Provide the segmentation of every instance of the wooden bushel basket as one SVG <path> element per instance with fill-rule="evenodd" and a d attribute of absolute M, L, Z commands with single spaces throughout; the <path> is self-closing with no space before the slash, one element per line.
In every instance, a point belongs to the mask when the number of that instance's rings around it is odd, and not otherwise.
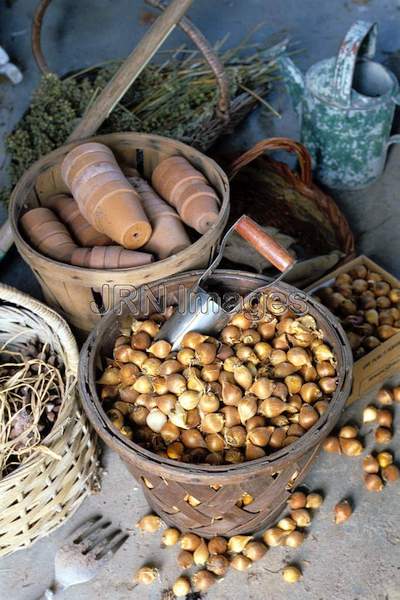
<path fill-rule="evenodd" d="M 124 438 L 111 424 L 103 409 L 97 393 L 96 381 L 102 357 L 111 356 L 114 341 L 119 332 L 119 319 L 133 310 L 135 317 L 142 318 L 156 309 L 151 303 L 147 311 L 139 311 L 145 305 L 144 301 L 132 299 L 133 304 L 125 303 L 105 316 L 88 338 L 81 352 L 79 371 L 80 390 L 83 404 L 91 423 L 107 445 L 118 453 L 130 471 L 141 484 L 149 505 L 168 523 L 183 531 L 191 531 L 206 537 L 247 533 L 272 525 L 284 507 L 293 487 L 300 483 L 316 455 L 322 442 L 336 424 L 350 392 L 352 365 L 351 351 L 342 328 L 330 313 L 310 297 L 306 297 L 308 312 L 316 318 L 319 326 L 336 354 L 338 363 L 338 385 L 326 412 L 313 427 L 296 442 L 263 458 L 235 465 L 216 466 L 188 464 L 165 459 Z M 210 278 L 211 287 L 221 292 L 238 292 L 243 295 L 267 284 L 265 277 L 244 272 L 221 270 L 214 273 Z M 143 298 L 158 297 L 164 306 L 177 303 L 180 288 L 193 286 L 200 276 L 200 272 L 189 272 L 142 288 Z M 271 286 L 267 290 L 288 295 L 299 290 L 282 282 Z M 246 506 L 236 506 L 245 492 L 251 494 L 255 500 Z M 197 507 L 187 503 L 189 495 L 198 500 Z"/>
<path fill-rule="evenodd" d="M 97 307 L 103 306 L 106 311 L 118 304 L 121 296 L 139 285 L 195 268 L 205 267 L 213 254 L 227 221 L 229 212 L 229 187 L 226 175 L 216 163 L 198 151 L 182 143 L 160 136 L 136 133 L 117 133 L 90 138 L 90 140 L 106 144 L 114 153 L 119 163 L 137 168 L 146 178 L 150 179 L 152 171 L 162 159 L 172 155 L 182 155 L 202 172 L 217 192 L 221 202 L 219 219 L 209 230 L 190 246 L 177 254 L 143 267 L 120 269 L 95 269 L 71 266 L 46 257 L 33 248 L 22 235 L 19 225 L 20 216 L 28 209 L 39 206 L 48 196 L 69 191 L 61 177 L 60 169 L 63 158 L 77 143 L 67 144 L 40 159 L 22 177 L 13 191 L 10 203 L 10 220 L 14 238 L 19 253 L 30 266 L 38 279 L 47 303 L 61 313 L 73 325 L 82 331 L 89 332 L 101 317 Z"/>
<path fill-rule="evenodd" d="M 101 313 L 119 303 L 120 297 L 132 291 L 133 287 L 187 270 L 207 266 L 227 222 L 229 211 L 229 185 L 227 177 L 221 168 L 213 161 L 200 152 L 180 142 L 160 136 L 135 133 L 118 133 L 92 137 L 111 111 L 182 17 L 191 4 L 191 0 L 173 0 L 139 43 L 85 114 L 69 138 L 68 143 L 40 159 L 30 167 L 15 187 L 10 200 L 9 220 L 12 232 L 18 251 L 34 272 L 41 286 L 47 303 L 61 313 L 74 326 L 84 332 L 89 332 L 100 318 Z M 38 206 L 49 196 L 68 191 L 59 171 L 64 157 L 75 145 L 86 141 L 97 141 L 109 146 L 122 166 L 135 167 L 146 178 L 150 178 L 152 171 L 161 160 L 172 155 L 182 155 L 202 172 L 216 191 L 220 201 L 219 219 L 209 230 L 189 247 L 174 255 L 145 267 L 106 270 L 76 267 L 53 260 L 37 252 L 22 236 L 19 225 L 19 218 L 24 211 Z M 44 0 L 40 3 L 35 19 L 37 28 L 50 1 Z M 215 56 L 207 59 L 216 70 Z"/>

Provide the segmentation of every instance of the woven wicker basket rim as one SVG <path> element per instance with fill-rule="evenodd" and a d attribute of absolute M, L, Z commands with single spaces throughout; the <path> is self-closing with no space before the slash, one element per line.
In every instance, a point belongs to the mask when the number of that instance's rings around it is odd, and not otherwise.
<path fill-rule="evenodd" d="M 39 264 L 55 264 L 59 268 L 70 271 L 71 265 L 64 263 L 43 255 L 27 242 L 21 234 L 17 221 L 16 204 L 13 199 L 18 197 L 20 188 L 24 186 L 25 182 L 36 178 L 38 165 L 41 165 L 41 169 L 52 164 L 53 159 L 59 158 L 77 145 L 90 141 L 99 141 L 106 144 L 108 139 L 113 139 L 117 136 L 134 138 L 139 143 L 141 139 L 156 142 L 173 142 L 178 152 L 185 149 L 196 155 L 204 156 L 218 175 L 225 190 L 225 198 L 220 202 L 219 221 L 223 218 L 228 209 L 229 203 L 229 179 L 223 170 L 215 161 L 198 150 L 180 141 L 155 134 L 148 134 L 133 132 L 121 132 L 108 134 L 92 136 L 82 140 L 63 145 L 37 160 L 24 174 L 15 187 L 10 200 L 10 222 L 13 235 L 21 247 L 26 248 L 35 256 Z M 157 261 L 158 264 L 163 264 L 166 268 L 178 258 L 183 260 L 188 252 L 199 246 L 203 237 L 211 237 L 219 222 L 218 220 L 197 240 L 187 248 L 167 258 Z M 115 273 L 137 273 L 141 270 L 147 270 L 149 266 L 114 269 L 106 269 L 110 274 Z M 82 273 L 89 272 L 95 275 L 104 276 L 104 269 L 98 269 L 74 266 L 76 270 Z"/>
<path fill-rule="evenodd" d="M 265 457 L 235 465 L 212 466 L 181 463 L 160 457 L 121 435 L 110 423 L 101 405 L 97 392 L 93 374 L 95 370 L 95 353 L 96 342 L 115 318 L 118 307 L 104 316 L 87 339 L 81 351 L 78 378 L 83 406 L 93 426 L 106 443 L 116 450 L 124 460 L 131 461 L 141 468 L 150 470 L 155 467 L 159 473 L 163 469 L 167 477 L 174 477 L 178 480 L 191 476 L 211 482 L 222 482 L 221 477 L 240 476 L 247 475 L 251 477 L 269 467 L 273 471 L 315 446 L 332 427 L 331 422 L 333 417 L 341 412 L 351 389 L 352 377 L 352 355 L 347 338 L 339 322 L 328 310 L 310 296 L 306 295 L 308 301 L 326 323 L 334 336 L 341 355 L 340 360 L 343 369 L 339 376 L 339 383 L 330 403 L 329 408 L 313 427 L 309 430 L 296 442 Z M 297 288 L 281 282 L 272 288 L 292 292 L 300 292 Z M 221 276 L 239 272 L 229 270 L 216 270 L 215 274 Z M 191 276 L 194 272 L 187 272 L 168 279 L 178 281 L 184 276 Z M 253 277 L 253 273 L 240 272 L 242 276 Z"/>
<path fill-rule="evenodd" d="M 58 418 L 47 437 L 43 439 L 41 445 L 49 446 L 62 435 L 66 424 L 70 420 L 71 405 L 75 400 L 75 392 L 73 388 L 76 381 L 79 357 L 79 353 L 76 341 L 67 323 L 58 313 L 41 302 L 22 292 L 12 287 L 5 284 L 0 284 L 0 302 L 6 302 L 14 305 L 22 312 L 30 311 L 48 324 L 59 339 L 60 344 L 63 348 L 66 361 L 65 368 L 69 378 L 73 380 L 73 385 L 71 385 L 69 391 L 64 397 L 63 406 Z M 11 473 L 0 480 L 0 488 L 5 485 L 9 486 L 10 482 L 14 479 L 18 479 L 23 475 L 25 471 L 33 468 L 37 468 L 40 462 L 46 459 L 46 455 L 39 452 L 32 452 L 31 457 L 25 462 Z"/>

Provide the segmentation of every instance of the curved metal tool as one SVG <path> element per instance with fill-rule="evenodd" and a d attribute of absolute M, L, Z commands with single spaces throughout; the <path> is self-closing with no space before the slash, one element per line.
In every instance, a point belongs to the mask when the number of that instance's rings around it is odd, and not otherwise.
<path fill-rule="evenodd" d="M 196 331 L 210 335 L 218 333 L 227 323 L 235 311 L 240 307 L 236 304 L 231 310 L 226 310 L 221 303 L 201 287 L 218 266 L 223 256 L 225 246 L 230 236 L 234 230 L 282 273 L 270 283 L 274 284 L 285 276 L 295 263 L 294 258 L 255 222 L 249 217 L 244 215 L 228 230 L 221 242 L 217 256 L 195 285 L 187 292 L 185 306 L 179 306 L 174 314 L 161 328 L 155 339 L 168 340 L 172 345 L 172 350 L 178 349 L 185 334 L 191 331 Z M 258 290 L 254 290 L 251 294 L 252 297 Z"/>

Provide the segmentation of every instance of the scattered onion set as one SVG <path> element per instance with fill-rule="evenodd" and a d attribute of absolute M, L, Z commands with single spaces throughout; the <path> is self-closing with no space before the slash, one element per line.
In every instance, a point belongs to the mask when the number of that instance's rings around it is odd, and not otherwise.
<path fill-rule="evenodd" d="M 270 548 L 280 546 L 296 549 L 304 542 L 306 536 L 303 529 L 311 524 L 313 514 L 310 510 L 320 508 L 324 500 L 320 493 L 314 492 L 294 491 L 286 502 L 289 513 L 278 522 L 276 526 L 265 531 L 259 539 L 249 535 L 235 535 L 229 539 L 216 535 L 209 540 L 191 532 L 182 533 L 175 528 L 165 528 L 162 534 L 161 548 L 180 547 L 176 560 L 179 567 L 184 570 L 199 567 L 194 573 L 181 573 L 171 586 L 172 597 L 167 591 L 165 598 L 184 597 L 193 592 L 206 592 L 225 577 L 230 569 L 241 572 L 248 572 L 254 563 L 264 558 Z M 161 519 L 155 513 L 143 516 L 135 526 L 144 533 L 154 533 L 164 528 Z M 148 585 L 159 579 L 158 569 L 146 564 L 138 570 L 134 577 L 133 582 Z M 282 569 L 281 574 L 285 583 L 296 583 L 302 576 L 301 570 L 296 566 L 288 564 Z"/>

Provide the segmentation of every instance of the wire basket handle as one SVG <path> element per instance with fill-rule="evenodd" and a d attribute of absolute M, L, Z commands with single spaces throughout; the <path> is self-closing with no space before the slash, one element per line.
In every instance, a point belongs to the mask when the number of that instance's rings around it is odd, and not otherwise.
<path fill-rule="evenodd" d="M 217 109 L 217 116 L 224 121 L 229 121 L 229 111 L 230 103 L 229 82 L 223 66 L 214 50 L 200 30 L 186 17 L 182 17 L 177 24 L 185 33 L 197 47 L 203 55 L 214 75 L 218 85 L 219 95 Z M 33 17 L 32 30 L 32 49 L 33 55 L 38 67 L 43 74 L 48 74 L 52 72 L 49 67 L 43 52 L 41 40 L 43 19 L 52 0 L 40 0 Z M 147 4 L 161 11 L 165 11 L 169 6 L 161 0 L 145 0 Z"/>
<path fill-rule="evenodd" d="M 280 137 L 276 137 L 260 141 L 238 158 L 230 165 L 229 174 L 230 180 L 244 167 L 260 156 L 266 151 L 281 150 L 296 154 L 299 164 L 300 173 L 299 178 L 304 185 L 309 186 L 312 182 L 312 164 L 310 155 L 305 146 L 289 138 Z"/>

